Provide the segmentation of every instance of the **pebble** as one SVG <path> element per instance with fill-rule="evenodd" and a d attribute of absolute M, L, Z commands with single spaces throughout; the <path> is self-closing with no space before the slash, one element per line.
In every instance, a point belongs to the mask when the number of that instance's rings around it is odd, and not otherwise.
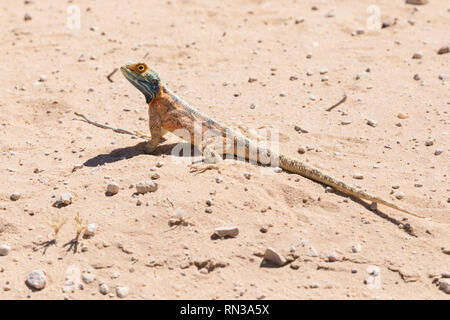
<path fill-rule="evenodd" d="M 68 205 L 72 203 L 72 195 L 69 193 L 62 193 L 60 196 L 60 203 L 65 204 L 63 205 Z"/>
<path fill-rule="evenodd" d="M 412 59 L 422 59 L 424 55 L 423 52 L 419 51 L 418 51 L 414 53 L 412 57 Z"/>
<path fill-rule="evenodd" d="M 11 194 L 10 198 L 12 201 L 16 201 L 20 199 L 21 195 L 19 192 L 15 192 Z"/>
<path fill-rule="evenodd" d="M 364 177 L 362 174 L 358 173 L 354 174 L 353 174 L 352 178 L 353 176 L 353 178 L 358 180 L 362 180 Z"/>
<path fill-rule="evenodd" d="M 136 189 L 137 193 L 142 194 L 149 192 L 154 192 L 158 189 L 158 185 L 156 182 L 152 181 L 148 181 L 148 182 L 139 183 L 136 185 Z"/>
<path fill-rule="evenodd" d="M 97 224 L 93 223 L 87 225 L 85 231 L 84 230 L 84 235 L 87 237 L 91 237 L 95 236 L 98 226 Z"/>
<path fill-rule="evenodd" d="M 368 125 L 372 127 L 376 127 L 377 125 L 377 121 L 373 120 L 369 120 L 367 121 L 367 125 Z"/>
<path fill-rule="evenodd" d="M 114 195 L 118 193 L 120 188 L 118 184 L 113 182 L 111 184 L 110 182 L 107 186 L 106 192 L 111 195 Z"/>
<path fill-rule="evenodd" d="M 158 168 L 161 168 L 164 164 L 162 161 L 158 161 L 156 164 L 157 169 Z"/>
<path fill-rule="evenodd" d="M 274 167 L 274 172 L 277 173 L 281 173 L 283 171 L 280 167 L 276 167 L 275 169 Z"/>
<path fill-rule="evenodd" d="M 421 79 L 419 74 L 415 74 L 413 78 L 414 80 L 419 81 Z"/>
<path fill-rule="evenodd" d="M 303 17 L 299 17 L 295 19 L 295 24 L 299 24 L 304 22 L 305 20 L 305 18 Z"/>
<path fill-rule="evenodd" d="M 450 279 L 441 279 L 439 283 L 439 289 L 446 293 L 446 294 L 450 294 Z"/>
<path fill-rule="evenodd" d="M 395 194 L 395 198 L 398 200 L 400 200 L 404 199 L 404 193 L 400 192 L 396 192 Z"/>
<path fill-rule="evenodd" d="M 8 255 L 11 250 L 11 247 L 9 245 L 5 244 L 1 244 L 0 247 L 0 256 L 4 256 Z"/>
<path fill-rule="evenodd" d="M 279 266 L 283 266 L 287 261 L 285 257 L 284 257 L 274 249 L 270 247 L 268 248 L 267 248 L 264 254 L 264 260 L 266 260 L 274 264 Z"/>
<path fill-rule="evenodd" d="M 445 271 L 447 272 L 444 272 L 440 275 L 444 278 L 450 278 L 450 271 Z"/>
<path fill-rule="evenodd" d="M 442 46 L 438 51 L 437 53 L 440 54 L 445 54 L 450 52 L 450 46 L 448 45 L 444 46 Z"/>
<path fill-rule="evenodd" d="M 380 268 L 378 266 L 374 265 L 369 265 L 366 270 L 367 273 L 372 276 L 376 277 L 380 275 Z"/>
<path fill-rule="evenodd" d="M 444 81 L 448 81 L 450 79 L 450 75 L 448 74 L 440 74 L 439 77 L 440 80 Z"/>
<path fill-rule="evenodd" d="M 83 273 L 82 275 L 82 279 L 84 283 L 88 284 L 92 283 L 95 279 L 95 275 L 88 273 Z"/>
<path fill-rule="evenodd" d="M 327 259 L 328 262 L 333 262 L 338 261 L 338 256 L 336 252 L 332 252 L 328 254 Z"/>
<path fill-rule="evenodd" d="M 125 286 L 117 286 L 115 289 L 116 293 L 119 298 L 125 298 L 129 293 L 129 288 Z"/>
<path fill-rule="evenodd" d="M 249 180 L 250 180 L 250 179 L 252 175 L 250 172 L 245 172 L 244 175 L 245 178 Z"/>
<path fill-rule="evenodd" d="M 32 18 L 30 14 L 26 13 L 24 15 L 24 21 L 28 21 L 32 20 Z"/>
<path fill-rule="evenodd" d="M 366 73 L 366 72 L 363 72 L 358 74 L 355 76 L 356 81 L 357 80 L 364 78 L 367 74 Z"/>
<path fill-rule="evenodd" d="M 27 277 L 26 282 L 29 286 L 35 289 L 40 290 L 44 288 L 46 284 L 47 279 L 46 278 L 45 271 L 38 269 L 30 272 Z"/>
<path fill-rule="evenodd" d="M 321 75 L 328 73 L 328 69 L 324 68 L 325 69 L 320 70 L 320 74 L 323 74 Z"/>
<path fill-rule="evenodd" d="M 362 248 L 361 244 L 357 243 L 353 245 L 352 244 L 351 250 L 353 253 L 357 253 L 361 251 L 362 249 Z"/>
<path fill-rule="evenodd" d="M 299 154 L 304 154 L 306 152 L 305 148 L 301 147 L 299 147 L 297 151 L 298 151 Z"/>
<path fill-rule="evenodd" d="M 318 253 L 315 249 L 314 247 L 310 247 L 308 250 L 307 255 L 311 257 L 318 257 Z"/>
<path fill-rule="evenodd" d="M 239 229 L 237 226 L 234 226 L 230 227 L 222 227 L 216 228 L 214 233 L 221 238 L 228 237 L 232 237 L 232 238 L 236 237 L 239 233 Z"/>
<path fill-rule="evenodd" d="M 154 173 L 151 175 L 151 179 L 154 180 L 156 180 L 160 178 L 160 175 L 158 173 Z"/>
<path fill-rule="evenodd" d="M 432 146 L 434 143 L 433 139 L 430 138 L 425 141 L 425 146 Z"/>
<path fill-rule="evenodd" d="M 398 113 L 397 116 L 399 119 L 404 119 L 408 118 L 408 116 L 402 113 Z"/>
<path fill-rule="evenodd" d="M 434 156 L 437 156 L 443 153 L 443 150 L 441 149 L 436 149 L 434 154 L 436 155 Z"/>
<path fill-rule="evenodd" d="M 326 13 L 325 17 L 330 18 L 335 17 L 335 14 L 333 10 L 330 11 Z"/>
<path fill-rule="evenodd" d="M 269 229 L 269 225 L 265 224 L 260 227 L 260 232 L 263 233 L 267 233 Z"/>
<path fill-rule="evenodd" d="M 108 285 L 104 283 L 100 283 L 99 286 L 99 292 L 104 295 L 106 295 L 108 293 L 109 289 Z"/>
<path fill-rule="evenodd" d="M 406 0 L 405 2 L 406 4 L 419 5 L 424 5 L 428 3 L 428 0 Z"/>

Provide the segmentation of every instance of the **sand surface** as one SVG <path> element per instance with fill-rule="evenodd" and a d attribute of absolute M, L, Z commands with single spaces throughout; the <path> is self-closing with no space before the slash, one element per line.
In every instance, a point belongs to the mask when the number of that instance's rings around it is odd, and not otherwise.
<path fill-rule="evenodd" d="M 450 272 L 450 93 L 449 88 L 450 54 L 436 54 L 440 47 L 450 44 L 450 4 L 445 1 L 431 0 L 428 4 L 415 7 L 401 0 L 277 1 L 131 1 L 23 1 L 3 0 L 0 4 L 0 243 L 12 247 L 8 255 L 0 257 L 0 299 L 117 299 L 116 286 L 128 287 L 127 299 L 449 299 L 449 295 L 439 288 L 442 272 Z M 144 57 L 172 90 L 199 110 L 229 125 L 244 124 L 252 129 L 277 128 L 281 151 L 318 167 L 348 183 L 378 195 L 424 217 L 419 219 L 379 205 L 380 212 L 372 212 L 365 204 L 334 193 L 306 178 L 230 159 L 221 174 L 211 171 L 197 175 L 189 173 L 190 158 L 172 159 L 171 150 L 180 140 L 172 135 L 153 155 L 145 155 L 137 145 L 142 141 L 75 120 L 75 111 L 112 126 L 148 132 L 147 108 L 143 96 L 117 71 L 108 82 L 107 75 L 126 61 Z M 81 218 L 99 226 L 94 236 L 70 243 L 76 234 L 74 217 L 78 211 Z M 280 268 L 261 265 L 263 252 L 270 246 L 293 261 Z M 31 290 L 25 283 L 29 271 L 43 269 L 48 280 L 43 290 Z M 157 192 L 134 196 L 137 183 L 149 181 L 156 172 L 159 176 Z M 239 236 L 231 239 L 211 239 L 215 227 L 239 226 Z M 55 215 L 68 219 L 58 234 L 56 244 L 41 245 L 53 239 L 53 232 L 46 220 Z M 369 30 L 372 3 L 380 9 L 380 21 L 392 24 L 380 30 Z M 53 205 L 65 191 L 73 196 L 71 205 L 59 208 Z M 182 209 L 185 225 L 169 227 L 169 219 Z M 71 4 L 80 7 L 80 29 L 70 29 L 70 21 L 76 14 Z M 105 196 L 106 186 L 113 181 L 121 187 L 117 195 Z M 324 111 L 340 100 L 344 92 L 348 99 L 330 112 Z M 109 286 L 106 296 L 99 292 L 100 282 Z M 96 278 L 90 283 L 82 283 L 79 277 Z M 18 201 L 9 199 L 14 192 L 21 193 Z M 294 126 L 303 128 L 309 133 L 299 133 Z M 301 155 L 296 151 L 301 147 L 307 151 Z M 423 57 L 413 60 L 414 52 Z"/>

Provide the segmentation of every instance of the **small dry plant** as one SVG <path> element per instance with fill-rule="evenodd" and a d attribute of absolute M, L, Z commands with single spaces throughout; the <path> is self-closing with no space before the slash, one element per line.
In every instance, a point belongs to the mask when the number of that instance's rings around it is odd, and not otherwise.
<path fill-rule="evenodd" d="M 81 234 L 86 227 L 88 222 L 87 220 L 85 221 L 82 220 L 79 214 L 79 212 L 78 211 L 74 219 L 76 223 L 76 236 L 75 240 L 76 238 L 77 242 Z"/>
<path fill-rule="evenodd" d="M 63 218 L 59 212 L 58 214 L 52 215 L 46 220 L 47 224 L 53 229 L 53 238 L 52 242 L 56 243 L 57 236 L 59 232 L 63 225 L 67 222 L 67 218 Z"/>

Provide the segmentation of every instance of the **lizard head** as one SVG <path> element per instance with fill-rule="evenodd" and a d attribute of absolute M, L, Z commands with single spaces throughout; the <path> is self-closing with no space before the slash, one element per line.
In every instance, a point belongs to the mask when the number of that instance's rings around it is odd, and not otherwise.
<path fill-rule="evenodd" d="M 140 91 L 144 94 L 147 104 L 151 103 L 155 98 L 159 95 L 161 87 L 161 81 L 158 74 L 150 68 L 143 62 L 133 60 L 128 62 L 121 66 L 121 71 L 127 80 L 132 84 Z"/>

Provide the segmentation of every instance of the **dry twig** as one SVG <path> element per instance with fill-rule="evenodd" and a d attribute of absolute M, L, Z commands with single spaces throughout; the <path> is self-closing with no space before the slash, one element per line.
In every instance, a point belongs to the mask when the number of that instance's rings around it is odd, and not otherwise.
<path fill-rule="evenodd" d="M 328 112 L 332 110 L 336 107 L 345 102 L 347 98 L 347 96 L 345 93 L 339 102 L 338 100 L 338 102 L 327 109 L 326 108 L 326 112 L 327 110 Z"/>

